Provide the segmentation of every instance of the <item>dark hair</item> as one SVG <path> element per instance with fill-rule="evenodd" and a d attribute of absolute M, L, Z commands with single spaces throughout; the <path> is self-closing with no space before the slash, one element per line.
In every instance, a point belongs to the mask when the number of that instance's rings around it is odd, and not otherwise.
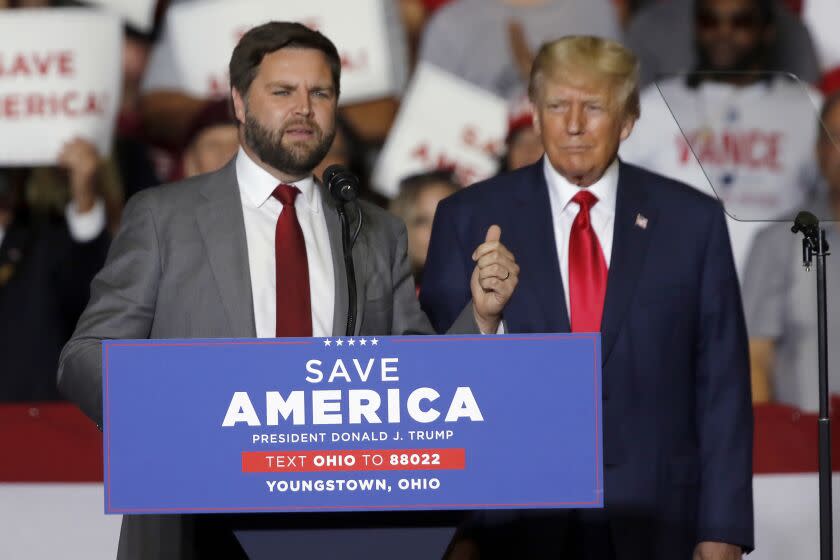
<path fill-rule="evenodd" d="M 231 87 L 236 89 L 242 96 L 246 95 L 264 57 L 283 48 L 315 49 L 324 53 L 330 65 L 336 96 L 340 94 L 340 82 L 341 64 L 338 52 L 334 44 L 325 36 L 318 31 L 314 31 L 299 23 L 272 21 L 253 28 L 244 34 L 234 49 L 229 64 L 229 75 Z"/>

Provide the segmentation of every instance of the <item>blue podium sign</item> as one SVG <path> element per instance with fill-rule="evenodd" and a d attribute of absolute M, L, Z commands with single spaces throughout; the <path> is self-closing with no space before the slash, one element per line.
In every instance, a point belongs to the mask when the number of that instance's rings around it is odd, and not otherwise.
<path fill-rule="evenodd" d="M 548 334 L 534 335 L 201 340 L 104 341 L 103 347 L 105 513 L 133 514 L 158 513 L 549 508 L 594 508 L 603 506 L 600 364 L 600 339 L 598 334 Z"/>

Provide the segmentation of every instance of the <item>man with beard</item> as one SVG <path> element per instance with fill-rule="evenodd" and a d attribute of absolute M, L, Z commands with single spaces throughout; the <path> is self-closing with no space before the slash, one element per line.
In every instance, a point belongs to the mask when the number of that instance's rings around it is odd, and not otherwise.
<path fill-rule="evenodd" d="M 102 420 L 101 340 L 108 339 L 344 336 L 348 299 L 339 219 L 335 204 L 324 188 L 313 180 L 312 171 L 327 152 L 334 137 L 341 65 L 335 46 L 325 36 L 296 23 L 270 22 L 246 32 L 232 53 L 229 69 L 233 103 L 239 127 L 241 149 L 236 157 L 219 171 L 144 191 L 129 201 L 105 266 L 92 283 L 91 299 L 61 357 L 58 374 L 59 389 L 99 425 Z M 357 336 L 434 332 L 418 304 L 406 252 L 406 226 L 383 210 L 359 202 L 365 223 L 352 251 L 357 273 Z M 236 557 L 241 554 L 224 519 L 169 516 L 125 516 L 120 539 L 118 558 Z M 470 284 L 473 297 L 450 331 L 464 333 L 497 332 L 502 310 L 517 283 L 518 268 L 511 254 L 498 242 L 500 231 L 494 225 L 476 251 L 477 262 Z"/>
<path fill-rule="evenodd" d="M 769 72 L 776 67 L 771 56 L 776 39 L 773 0 L 695 0 L 694 25 L 698 64 L 694 72 L 661 80 L 645 89 L 641 101 L 641 116 L 631 137 L 622 145 L 620 154 L 625 160 L 687 183 L 722 200 L 728 215 L 728 226 L 738 272 L 740 277 L 754 236 L 765 220 L 789 213 L 803 198 L 815 177 L 811 145 L 816 133 L 815 107 L 820 96 L 815 90 L 785 74 Z"/>

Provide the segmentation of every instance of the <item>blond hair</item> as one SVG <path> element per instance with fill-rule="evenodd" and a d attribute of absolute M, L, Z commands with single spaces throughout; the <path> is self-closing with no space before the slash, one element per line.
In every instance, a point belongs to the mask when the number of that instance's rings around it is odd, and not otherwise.
<path fill-rule="evenodd" d="M 615 99 L 624 110 L 626 116 L 638 118 L 640 114 L 639 91 L 639 61 L 633 53 L 618 42 L 594 36 L 566 36 L 559 39 L 543 44 L 536 56 L 531 69 L 528 91 L 531 101 L 536 102 L 542 84 L 545 78 L 574 83 L 595 81 L 608 83 Z"/>

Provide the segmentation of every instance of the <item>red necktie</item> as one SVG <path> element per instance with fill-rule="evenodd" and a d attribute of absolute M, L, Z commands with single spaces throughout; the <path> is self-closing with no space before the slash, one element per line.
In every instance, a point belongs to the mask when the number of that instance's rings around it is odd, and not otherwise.
<path fill-rule="evenodd" d="M 607 267 L 601 247 L 590 221 L 590 210 L 598 201 L 597 197 L 586 190 L 580 190 L 571 201 L 579 205 L 580 209 L 572 225 L 569 243 L 569 294 L 572 332 L 599 332 L 600 328 L 607 282 Z"/>
<path fill-rule="evenodd" d="M 283 209 L 278 218 L 275 231 L 276 297 L 276 337 L 312 337 L 312 326 L 308 266 L 305 242 L 294 206 L 295 197 L 301 192 L 295 186 L 280 184 L 271 194 L 282 203 Z"/>

